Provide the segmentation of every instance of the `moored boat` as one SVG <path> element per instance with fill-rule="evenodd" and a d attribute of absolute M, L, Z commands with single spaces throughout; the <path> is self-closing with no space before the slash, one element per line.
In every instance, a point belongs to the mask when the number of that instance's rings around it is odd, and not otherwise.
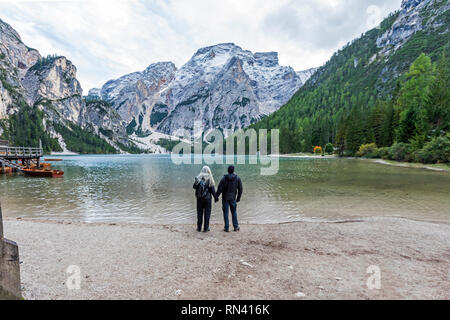
<path fill-rule="evenodd" d="M 5 167 L 3 170 L 0 166 L 0 174 L 10 174 L 14 172 L 13 168 L 9 167 Z"/>
<path fill-rule="evenodd" d="M 63 177 L 64 173 L 62 170 L 58 170 L 40 169 L 36 169 L 30 168 L 32 169 L 22 169 L 23 173 L 30 176 L 37 177 L 41 177 L 56 178 Z"/>
<path fill-rule="evenodd" d="M 52 177 L 55 178 L 62 178 L 64 175 L 64 171 L 60 170 L 52 170 Z"/>
<path fill-rule="evenodd" d="M 40 167 L 46 169 L 50 169 L 52 165 L 49 163 L 42 163 L 41 162 Z M 32 164 L 30 167 L 30 169 L 37 169 L 37 165 L 36 164 Z"/>

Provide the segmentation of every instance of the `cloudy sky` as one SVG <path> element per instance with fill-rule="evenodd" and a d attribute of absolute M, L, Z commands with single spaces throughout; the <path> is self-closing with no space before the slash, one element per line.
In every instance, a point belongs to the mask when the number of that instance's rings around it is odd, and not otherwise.
<path fill-rule="evenodd" d="M 329 59 L 332 53 L 362 33 L 375 26 L 388 14 L 400 8 L 401 0 L 205 0 L 70 0 L 64 1 L 0 0 L 0 17 L 19 32 L 26 45 L 37 49 L 44 55 L 56 53 L 67 57 L 78 67 L 78 77 L 86 94 L 91 87 L 99 87 L 105 82 L 131 72 L 144 70 L 151 63 L 162 61 L 172 61 L 179 67 L 186 63 L 198 48 L 225 42 L 233 42 L 245 49 L 256 52 L 279 51 L 280 63 L 301 70 L 322 65 Z"/>

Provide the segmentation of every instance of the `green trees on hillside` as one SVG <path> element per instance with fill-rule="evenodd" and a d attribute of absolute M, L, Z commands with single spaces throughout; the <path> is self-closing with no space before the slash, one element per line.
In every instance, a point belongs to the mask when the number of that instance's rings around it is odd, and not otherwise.
<path fill-rule="evenodd" d="M 426 106 L 427 115 L 432 136 L 435 137 L 442 136 L 445 132 L 449 132 L 450 128 L 450 67 L 449 58 L 443 53 L 437 67 L 436 77 L 431 86 L 428 103 Z"/>
<path fill-rule="evenodd" d="M 382 22 L 380 28 L 372 29 L 350 43 L 334 54 L 328 62 L 316 72 L 306 84 L 279 110 L 250 127 L 254 129 L 280 129 L 280 153 L 312 152 L 314 146 L 325 146 L 331 142 L 340 155 L 355 155 L 361 145 L 376 143 L 378 147 L 390 147 L 396 142 L 408 144 L 415 148 L 423 148 L 434 137 L 444 137 L 448 129 L 448 115 L 449 110 L 448 93 L 448 58 L 440 58 L 444 51 L 450 52 L 450 34 L 448 30 L 449 10 L 436 10 L 446 5 L 446 1 L 437 1 L 419 13 L 426 22 L 432 17 L 434 23 L 415 33 L 399 48 L 382 51 L 377 45 L 377 41 L 385 32 L 391 28 L 398 17 L 398 13 L 392 14 Z M 408 103 L 409 99 L 413 99 L 413 104 Z"/>
<path fill-rule="evenodd" d="M 374 142 L 379 146 L 383 147 L 392 145 L 394 138 L 394 134 L 392 130 L 394 123 L 394 109 L 393 105 L 391 101 L 387 101 L 379 100 L 376 105 L 370 117 L 370 122 L 369 124 L 372 130 L 373 136 L 371 137 Z"/>
<path fill-rule="evenodd" d="M 389 147 L 393 145 L 391 152 L 395 160 L 420 161 L 428 161 L 434 157 L 427 157 L 426 150 L 431 150 L 433 146 L 445 146 L 450 123 L 450 102 L 449 61 L 444 52 L 437 66 L 433 64 L 430 58 L 423 53 L 414 61 L 409 70 L 399 83 L 396 92 L 391 100 L 378 100 L 370 114 L 368 123 L 362 118 L 359 106 L 353 107 L 350 113 L 342 117 L 338 126 L 338 144 L 340 148 L 341 154 L 354 155 L 362 144 L 375 143 L 379 147 Z M 436 161 L 450 161 L 444 158 Z M 382 156 L 375 153 L 371 153 L 375 156 Z"/>
<path fill-rule="evenodd" d="M 324 146 L 330 142 L 339 147 L 337 132 L 337 127 L 342 117 L 351 113 L 353 106 L 359 106 L 359 111 L 361 118 L 366 118 L 367 113 L 374 107 L 380 89 L 390 94 L 391 81 L 390 77 L 384 84 L 380 79 L 380 75 L 386 66 L 382 61 L 373 60 L 379 50 L 376 45 L 377 38 L 390 28 L 397 17 L 397 13 L 389 17 L 382 23 L 381 28 L 371 30 L 360 38 L 355 40 L 333 55 L 331 59 L 297 92 L 287 104 L 274 114 L 263 119 L 252 127 L 256 129 L 280 129 L 281 144 L 280 149 L 281 153 L 304 152 L 312 152 L 313 146 Z M 385 68 L 390 71 L 395 68 Z"/>
<path fill-rule="evenodd" d="M 320 85 L 316 88 L 312 87 L 305 92 L 299 92 L 290 103 L 273 115 L 252 126 L 254 128 L 280 129 L 280 149 L 282 153 L 311 152 L 314 146 L 326 146 L 329 142 L 334 145 L 339 155 L 355 156 L 363 145 L 371 145 L 371 152 L 363 152 L 363 155 L 391 158 L 404 161 L 447 161 L 444 156 L 428 156 L 427 152 L 438 146 L 446 146 L 450 127 L 450 81 L 449 59 L 444 51 L 436 65 L 427 54 L 421 54 L 410 66 L 404 75 L 397 80 L 390 97 L 374 99 L 372 95 L 367 96 L 367 92 L 372 92 L 369 86 L 359 85 L 361 93 L 349 89 L 351 84 L 346 82 L 340 95 L 333 95 L 331 92 L 340 85 Z M 388 148 L 392 146 L 392 150 L 385 150 L 372 153 L 374 144 L 379 148 Z"/>
<path fill-rule="evenodd" d="M 414 62 L 411 66 L 409 71 L 405 76 L 406 80 L 402 86 L 399 96 L 395 104 L 396 112 L 399 118 L 399 122 L 398 126 L 395 130 L 396 134 L 396 140 L 399 142 L 408 143 L 412 138 L 416 142 L 418 147 L 422 147 L 427 137 L 429 129 L 427 110 L 430 93 L 431 84 L 433 83 L 435 70 L 430 58 L 422 53 Z"/>
<path fill-rule="evenodd" d="M 33 108 L 22 102 L 19 111 L 11 116 L 7 119 L 0 120 L 0 125 L 2 133 L 0 139 L 9 141 L 12 146 L 38 147 L 41 140 L 43 148 L 46 153 L 63 151 L 57 139 L 51 137 L 44 127 L 44 112 L 37 108 Z M 80 153 L 117 153 L 117 150 L 104 140 L 97 135 L 74 124 L 68 123 L 64 125 L 60 123 L 53 123 L 49 125 L 54 128 L 56 132 L 61 134 L 69 150 Z"/>
<path fill-rule="evenodd" d="M 30 69 L 30 71 L 34 71 L 41 70 L 45 68 L 51 64 L 57 59 L 61 57 L 55 54 L 51 55 L 48 55 L 45 57 L 40 58 Z"/>
<path fill-rule="evenodd" d="M 74 152 L 85 154 L 113 154 L 118 153 L 116 149 L 104 140 L 94 133 L 84 130 L 78 126 L 70 123 L 67 125 L 62 125 L 58 123 L 53 123 L 53 126 L 57 132 L 61 134 L 66 144 L 68 149 Z"/>
<path fill-rule="evenodd" d="M 362 45 L 377 34 L 371 31 L 365 37 L 365 42 L 358 40 L 333 57 L 291 100 L 288 104 L 272 115 L 263 119 L 251 127 L 255 129 L 280 129 L 280 149 L 281 153 L 312 152 L 313 146 L 326 146 L 329 142 L 334 145 L 339 155 L 355 156 L 362 145 L 375 143 L 379 148 L 390 147 L 397 142 L 405 145 L 401 148 L 396 147 L 394 154 L 406 149 L 411 154 L 403 159 L 422 161 L 425 157 L 418 157 L 418 152 L 434 139 L 440 137 L 445 140 L 450 125 L 449 78 L 449 60 L 443 48 L 436 64 L 432 62 L 431 56 L 437 57 L 434 51 L 432 56 L 421 53 L 405 70 L 404 75 L 391 84 L 392 79 L 386 79 L 382 85 L 377 79 L 387 68 L 380 70 L 383 64 L 377 66 L 376 62 L 364 65 L 364 59 L 358 59 L 358 67 L 353 57 L 363 55 L 367 57 L 373 54 L 373 49 Z M 393 87 L 386 96 L 379 93 Z M 398 60 L 398 52 L 394 55 Z"/>
<path fill-rule="evenodd" d="M 42 111 L 36 108 L 32 108 L 23 103 L 19 111 L 13 115 L 10 116 L 9 120 L 4 120 L 2 124 L 3 132 L 1 139 L 9 140 L 12 146 L 39 147 L 39 142 L 41 140 L 44 152 L 57 151 L 62 151 L 57 139 L 51 138 L 47 132 L 46 134 L 43 124 L 43 119 L 44 115 Z"/>

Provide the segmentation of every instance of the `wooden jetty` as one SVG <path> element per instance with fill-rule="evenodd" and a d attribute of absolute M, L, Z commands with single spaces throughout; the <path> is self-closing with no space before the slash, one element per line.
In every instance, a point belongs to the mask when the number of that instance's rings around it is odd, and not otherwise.
<path fill-rule="evenodd" d="M 11 147 L 6 141 L 0 141 L 0 173 L 7 173 L 19 171 L 31 176 L 52 177 L 61 177 L 65 172 L 58 170 L 49 170 L 50 164 L 41 163 L 41 158 L 44 154 L 41 142 L 39 148 L 29 147 Z"/>
<path fill-rule="evenodd" d="M 40 159 L 43 155 L 43 148 L 21 147 L 13 147 L 2 145 L 0 145 L 0 160 L 2 171 L 5 167 L 9 167 L 20 170 L 23 167 L 30 168 L 33 164 L 40 168 Z"/>

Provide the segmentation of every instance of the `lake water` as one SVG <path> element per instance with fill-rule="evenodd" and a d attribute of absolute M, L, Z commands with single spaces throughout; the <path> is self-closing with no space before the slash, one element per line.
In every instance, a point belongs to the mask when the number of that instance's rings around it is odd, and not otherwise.
<path fill-rule="evenodd" d="M 394 216 L 429 221 L 450 222 L 450 173 L 380 165 L 368 161 L 349 159 L 280 159 L 280 170 L 277 176 L 260 176 L 260 166 L 246 165 L 236 167 L 243 181 L 245 192 L 238 212 L 242 223 L 271 223 L 317 219 L 331 220 L 375 216 Z M 200 171 L 202 165 L 173 165 L 170 156 L 147 155 L 143 156 L 122 155 L 118 156 L 65 156 L 63 162 L 54 164 L 54 168 L 65 170 L 65 178 L 59 179 L 31 178 L 21 174 L 0 175 L 0 188 L 3 214 L 8 217 L 25 217 L 64 220 L 115 222 L 115 221 L 160 224 L 195 223 L 196 217 L 194 190 L 192 188 L 194 176 Z M 211 165 L 217 183 L 226 171 L 227 165 Z M 223 222 L 220 202 L 213 206 L 212 222 Z"/>

